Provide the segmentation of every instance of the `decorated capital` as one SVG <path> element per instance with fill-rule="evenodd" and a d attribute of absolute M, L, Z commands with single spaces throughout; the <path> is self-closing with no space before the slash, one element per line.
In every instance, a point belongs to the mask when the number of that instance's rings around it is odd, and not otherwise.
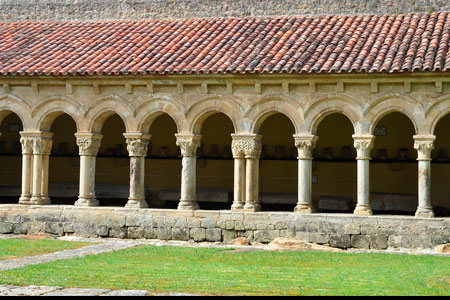
<path fill-rule="evenodd" d="M 374 146 L 374 144 L 375 136 L 369 134 L 365 135 L 357 134 L 352 135 L 352 136 L 354 140 L 354 146 L 357 151 L 357 155 L 356 159 L 366 160 L 370 160 L 370 153 Z"/>
<path fill-rule="evenodd" d="M 416 149 L 418 153 L 418 157 L 417 160 L 422 160 L 427 161 L 431 160 L 431 152 L 434 148 L 434 141 L 437 137 L 433 135 L 415 135 L 413 136 L 414 140 L 414 149 Z"/>
<path fill-rule="evenodd" d="M 79 155 L 83 155 L 96 156 L 100 147 L 101 143 L 101 140 L 103 136 L 101 134 L 91 133 L 75 133 L 75 135 L 77 139 L 77 145 L 79 148 Z"/>
<path fill-rule="evenodd" d="M 131 156 L 146 156 L 147 154 L 147 150 L 151 135 L 150 134 L 134 133 L 124 133 L 125 139 L 126 137 L 127 149 L 130 157 Z"/>
<path fill-rule="evenodd" d="M 234 158 L 259 158 L 261 154 L 262 149 L 261 140 L 262 135 L 252 134 L 232 134 L 232 150 Z"/>
<path fill-rule="evenodd" d="M 184 157 L 191 157 L 195 158 L 196 156 L 196 150 L 200 145 L 201 135 L 193 134 L 175 134 L 176 138 L 176 145 L 180 147 L 181 151 L 181 155 Z"/>
<path fill-rule="evenodd" d="M 293 136 L 294 138 L 296 148 L 297 146 L 298 154 L 298 159 L 312 159 L 312 153 L 314 148 L 315 148 L 318 137 L 314 135 L 308 134 L 294 134 Z"/>

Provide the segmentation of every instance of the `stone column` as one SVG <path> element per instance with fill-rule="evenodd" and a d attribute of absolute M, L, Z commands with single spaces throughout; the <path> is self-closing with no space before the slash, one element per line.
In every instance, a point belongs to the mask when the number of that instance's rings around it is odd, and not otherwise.
<path fill-rule="evenodd" d="M 415 141 L 414 144 L 414 148 L 417 149 L 418 155 L 417 161 L 419 161 L 418 166 L 418 207 L 415 216 L 420 217 L 430 218 L 434 217 L 434 213 L 431 204 L 431 151 L 435 148 L 433 143 L 436 137 L 433 135 L 414 135 L 413 137 Z"/>
<path fill-rule="evenodd" d="M 145 173 L 145 158 L 147 154 L 147 148 L 151 136 L 150 134 L 136 133 L 124 133 L 126 140 L 127 144 L 127 148 L 130 158 L 130 192 L 128 201 L 124 207 L 143 208 L 147 208 L 148 205 L 145 199 L 144 185 Z"/>
<path fill-rule="evenodd" d="M 32 190 L 32 195 L 30 199 L 30 204 L 39 205 L 43 205 L 50 204 L 50 200 L 47 195 L 43 195 L 43 183 L 48 182 L 48 170 L 47 173 L 44 169 L 44 156 L 51 151 L 53 133 L 47 132 L 34 132 L 35 136 L 33 139 L 33 167 Z"/>
<path fill-rule="evenodd" d="M 234 161 L 234 196 L 233 203 L 231 207 L 231 211 L 238 211 L 244 209 L 245 201 L 245 183 L 246 165 L 245 154 L 245 141 L 242 140 L 238 134 L 232 134 L 232 150 Z"/>
<path fill-rule="evenodd" d="M 182 162 L 181 187 L 181 198 L 177 209 L 189 210 L 200 209 L 196 201 L 196 151 L 200 144 L 201 135 L 193 134 L 175 134 L 176 138 L 176 144 L 181 148 Z"/>
<path fill-rule="evenodd" d="M 95 197 L 95 172 L 96 156 L 100 147 L 102 136 L 101 134 L 84 132 L 82 133 L 75 133 L 77 140 L 77 144 L 79 148 L 80 162 L 79 199 L 75 202 L 75 206 L 99 206 L 99 201 Z"/>
<path fill-rule="evenodd" d="M 354 142 L 354 146 L 357 151 L 357 204 L 353 214 L 360 215 L 372 215 L 373 213 L 370 206 L 369 199 L 370 191 L 369 168 L 369 162 L 371 159 L 370 154 L 371 150 L 374 146 L 375 136 L 369 134 L 365 135 L 357 134 L 352 135 Z"/>
<path fill-rule="evenodd" d="M 49 172 L 49 156 L 51 151 L 52 145 L 52 140 L 50 140 L 49 144 L 42 156 L 42 175 L 41 192 L 43 199 L 44 197 L 44 202 L 49 204 L 52 202 L 51 201 L 48 194 Z"/>
<path fill-rule="evenodd" d="M 19 199 L 19 204 L 29 205 L 32 191 L 32 170 L 33 146 L 34 138 L 29 136 L 29 132 L 20 132 L 21 137 L 20 141 L 22 145 L 22 152 L 23 156 L 22 163 L 22 191 L 21 196 Z"/>
<path fill-rule="evenodd" d="M 293 212 L 302 213 L 313 213 L 312 196 L 312 152 L 315 147 L 318 137 L 310 134 L 294 134 L 295 145 L 298 150 L 298 202 Z"/>
<path fill-rule="evenodd" d="M 252 134 L 250 135 L 242 136 L 244 139 L 245 147 L 244 147 L 246 163 L 245 168 L 245 175 L 246 173 L 245 182 L 245 198 L 244 211 L 260 211 L 261 207 L 259 203 L 259 160 L 262 148 L 261 141 L 262 135 Z"/>

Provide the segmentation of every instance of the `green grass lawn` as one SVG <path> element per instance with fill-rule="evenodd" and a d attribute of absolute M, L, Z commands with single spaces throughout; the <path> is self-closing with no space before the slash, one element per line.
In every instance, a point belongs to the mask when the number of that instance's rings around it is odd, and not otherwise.
<path fill-rule="evenodd" d="M 193 248 L 162 246 L 140 246 L 133 248 L 80 258 L 59 261 L 0 272 L 0 284 L 30 285 L 56 285 L 66 287 L 104 288 L 117 289 L 144 289 L 157 292 L 179 292 L 215 295 L 450 295 L 450 257 L 423 255 L 418 256 L 402 254 L 366 253 L 290 252 L 277 252 L 259 251 L 231 253 L 221 249 Z"/>
<path fill-rule="evenodd" d="M 0 239 L 0 260 L 9 259 L 13 259 L 19 257 L 27 256 L 36 255 L 58 251 L 67 249 L 78 248 L 92 244 L 88 242 L 77 242 L 54 240 L 44 240 L 46 239 L 39 240 L 17 239 Z"/>

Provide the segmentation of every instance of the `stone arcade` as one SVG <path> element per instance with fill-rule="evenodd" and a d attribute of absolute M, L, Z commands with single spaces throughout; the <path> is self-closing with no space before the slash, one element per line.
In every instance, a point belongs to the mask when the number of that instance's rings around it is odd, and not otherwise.
<path fill-rule="evenodd" d="M 449 217 L 435 219 L 427 224 L 423 218 L 434 218 L 431 179 L 431 163 L 438 123 L 450 110 L 450 60 L 449 51 L 450 17 L 448 13 L 383 16 L 335 17 L 305 17 L 146 21 L 117 21 L 93 23 L 38 22 L 2 23 L 0 107 L 0 122 L 13 113 L 21 120 L 22 169 L 21 194 L 17 196 L 19 205 L 0 205 L 0 220 L 3 232 L 49 231 L 59 234 L 78 232 L 72 223 L 99 226 L 88 234 L 100 236 L 190 238 L 197 240 L 226 240 L 231 236 L 244 234 L 258 240 L 304 233 L 329 243 L 333 232 L 322 228 L 327 217 L 336 229 L 344 222 L 343 232 L 345 247 L 350 247 L 353 235 L 367 235 L 367 241 L 357 244 L 367 248 L 381 236 L 384 244 L 414 247 L 413 243 L 399 242 L 395 236 L 407 238 L 409 230 L 429 247 L 449 241 Z M 417 151 L 417 186 L 410 188 L 417 191 L 416 218 L 371 216 L 371 180 L 386 181 L 391 179 L 370 177 L 372 150 L 377 143 L 374 132 L 380 120 L 392 113 L 401 114 L 412 122 L 414 147 Z M 356 152 L 356 189 L 349 192 L 357 194 L 353 215 L 316 214 L 313 199 L 314 148 L 321 138 L 317 130 L 323 120 L 339 113 L 351 121 L 353 145 Z M 269 117 L 280 114 L 288 118 L 295 129 L 290 141 L 297 149 L 297 202 L 293 211 L 277 214 L 261 211 L 260 163 L 264 136 L 260 130 Z M 202 126 L 209 117 L 218 113 L 226 115 L 233 125 L 231 148 L 234 162 L 233 200 L 226 211 L 200 211 L 197 199 L 197 150 L 202 144 Z M 152 167 L 146 158 L 152 138 L 151 125 L 162 115 L 168 115 L 176 125 L 176 145 L 180 148 L 182 161 L 179 203 L 177 209 L 154 209 L 146 196 L 146 168 Z M 103 141 L 102 126 L 114 114 L 123 120 L 129 161 L 129 199 L 117 217 L 110 208 L 90 208 L 102 205 L 96 195 L 96 159 Z M 53 206 L 49 193 L 49 171 L 54 123 L 62 115 L 71 116 L 76 126 L 76 144 L 79 150 L 79 194 L 72 207 Z M 191 224 L 184 227 L 177 223 L 163 227 L 164 221 L 151 223 L 162 216 L 171 219 L 174 215 Z M 101 218 L 98 214 L 123 219 L 117 228 Z M 149 220 L 152 233 L 144 234 L 146 225 L 132 220 L 132 216 Z M 443 196 L 437 201 L 441 207 L 450 208 L 450 201 Z M 33 214 L 40 211 L 56 221 L 41 220 Z M 97 37 L 108 30 L 108 47 Z M 399 234 L 396 221 L 407 225 Z M 368 224 L 377 224 L 377 229 L 361 229 Z M 19 46 L 22 38 L 28 40 L 28 46 Z M 245 35 L 254 39 L 244 44 Z M 313 231 L 311 223 L 323 229 Z M 210 213 L 212 225 L 205 224 Z M 234 49 L 230 40 L 240 44 Z M 213 229 L 220 230 L 213 239 Z M 446 182 L 448 177 L 435 179 Z"/>

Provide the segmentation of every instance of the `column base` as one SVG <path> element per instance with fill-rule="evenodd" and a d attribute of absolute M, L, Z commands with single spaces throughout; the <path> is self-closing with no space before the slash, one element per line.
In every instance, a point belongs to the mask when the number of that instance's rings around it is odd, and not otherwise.
<path fill-rule="evenodd" d="M 296 204 L 298 205 L 294 208 L 294 212 L 296 213 L 305 214 L 309 214 L 314 213 L 314 210 L 311 203 L 302 203 L 300 204 Z"/>
<path fill-rule="evenodd" d="M 246 202 L 244 206 L 242 210 L 242 211 L 247 212 L 254 212 L 261 211 L 261 207 L 259 203 L 249 202 L 251 203 Z"/>
<path fill-rule="evenodd" d="M 19 204 L 24 205 L 31 205 L 30 199 L 31 197 L 31 195 L 21 195 L 21 197 L 19 199 Z"/>
<path fill-rule="evenodd" d="M 179 210 L 197 210 L 200 208 L 196 201 L 194 200 L 180 200 L 180 201 L 177 208 Z"/>
<path fill-rule="evenodd" d="M 125 206 L 125 207 L 130 208 L 148 208 L 148 203 L 144 200 L 146 199 L 129 199 Z"/>
<path fill-rule="evenodd" d="M 373 211 L 372 211 L 370 206 L 368 205 L 360 205 L 358 204 L 355 209 L 353 214 L 358 215 L 373 215 Z"/>
<path fill-rule="evenodd" d="M 32 196 L 29 201 L 29 205 L 48 205 L 52 203 L 48 197 L 40 196 Z"/>
<path fill-rule="evenodd" d="M 434 217 L 434 213 L 432 209 L 432 207 L 418 207 L 418 208 L 415 214 L 415 217 L 426 218 L 432 218 Z"/>
<path fill-rule="evenodd" d="M 74 205 L 76 206 L 89 207 L 99 206 L 99 201 L 96 199 L 91 199 L 79 198 L 75 203 Z"/>
<path fill-rule="evenodd" d="M 231 207 L 231 211 L 242 211 L 244 209 L 244 205 L 245 205 L 244 201 L 241 201 L 237 200 L 239 201 L 234 201 Z"/>

